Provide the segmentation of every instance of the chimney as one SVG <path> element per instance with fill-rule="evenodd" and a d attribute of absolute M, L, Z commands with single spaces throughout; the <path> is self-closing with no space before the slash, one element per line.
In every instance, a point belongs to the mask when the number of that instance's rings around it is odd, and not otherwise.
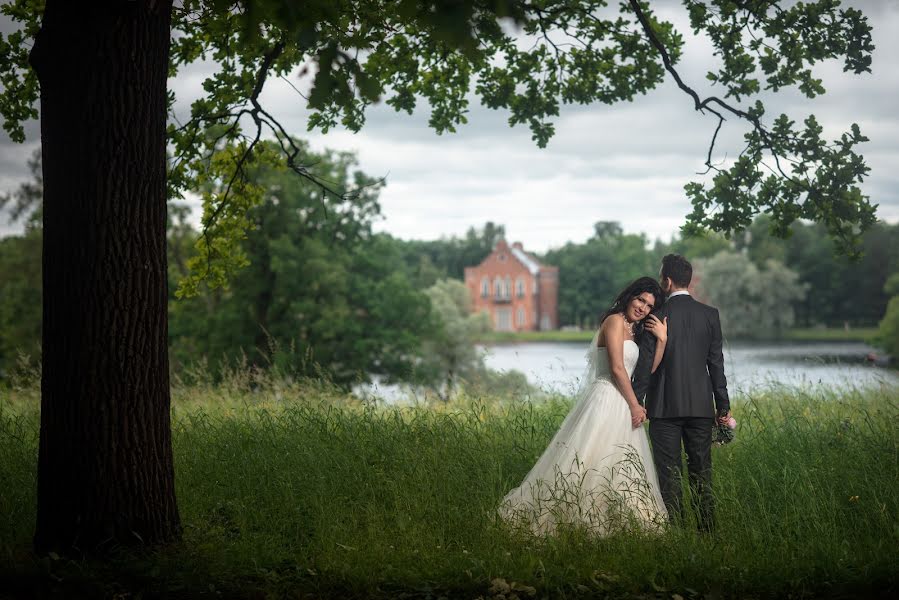
<path fill-rule="evenodd" d="M 523 251 L 523 246 L 521 242 L 516 241 L 516 242 L 513 243 L 513 248 Z"/>

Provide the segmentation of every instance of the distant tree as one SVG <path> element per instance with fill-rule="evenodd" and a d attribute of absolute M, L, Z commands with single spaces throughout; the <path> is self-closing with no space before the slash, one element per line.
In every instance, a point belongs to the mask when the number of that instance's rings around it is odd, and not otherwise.
<path fill-rule="evenodd" d="M 895 272 L 886 282 L 884 291 L 891 296 L 884 315 L 879 324 L 874 343 L 884 349 L 891 357 L 893 361 L 899 361 L 899 272 Z"/>
<path fill-rule="evenodd" d="M 804 300 L 796 305 L 797 323 L 804 326 L 828 325 L 841 327 L 846 323 L 859 326 L 874 326 L 884 313 L 889 297 L 884 290 L 884 285 L 890 274 L 899 270 L 899 225 L 878 222 L 862 235 L 861 243 L 864 253 L 860 260 L 853 261 L 841 255 L 820 224 L 796 223 L 790 236 L 783 240 L 771 233 L 771 220 L 765 216 L 759 216 L 744 234 L 735 238 L 735 248 L 745 252 L 756 266 L 762 268 L 768 259 L 778 260 L 799 274 L 800 280 L 811 291 Z"/>
<path fill-rule="evenodd" d="M 424 289 L 433 285 L 439 280 L 447 276 L 446 271 L 435 265 L 431 257 L 427 254 L 420 254 L 417 265 L 407 267 L 411 271 L 417 288 Z"/>
<path fill-rule="evenodd" d="M 36 151 L 27 162 L 32 179 L 23 182 L 15 191 L 0 195 L 0 210 L 7 210 L 12 223 L 22 221 L 25 225 L 24 235 L 13 236 L 0 240 L 0 341 L 0 380 L 17 361 L 20 352 L 33 359 L 40 360 L 42 290 L 41 285 L 41 255 L 42 235 L 41 206 L 43 191 L 41 172 L 40 152 Z"/>
<path fill-rule="evenodd" d="M 465 267 L 477 265 L 492 251 L 497 241 L 505 236 L 505 227 L 487 221 L 482 228 L 469 227 L 464 237 L 449 236 L 434 240 L 394 240 L 403 256 L 408 275 L 423 289 L 432 286 L 438 279 L 447 278 L 463 280 Z"/>
<path fill-rule="evenodd" d="M 413 286 L 401 268 L 402 258 L 395 244 L 382 236 L 371 236 L 371 221 L 379 214 L 378 183 L 357 170 L 354 156 L 344 153 L 313 154 L 306 150 L 304 160 L 317 165 L 319 172 L 345 189 L 355 190 L 350 201 L 323 194 L 322 188 L 283 169 L 260 164 L 251 174 L 253 181 L 265 190 L 261 203 L 249 210 L 253 227 L 235 249 L 248 264 L 233 276 L 226 289 L 213 288 L 188 277 L 179 293 L 186 298 L 170 303 L 170 338 L 176 367 L 203 357 L 213 367 L 223 360 L 232 365 L 245 357 L 255 366 L 266 369 L 273 367 L 295 376 L 325 375 L 337 384 L 346 385 L 378 375 L 388 381 L 409 379 L 424 336 L 432 328 L 428 298 Z M 170 246 L 172 250 L 180 230 L 170 227 Z"/>
<path fill-rule="evenodd" d="M 466 286 L 460 281 L 447 279 L 439 281 L 426 291 L 438 325 L 423 348 L 423 357 L 418 369 L 419 379 L 430 384 L 442 399 L 449 400 L 461 381 L 468 379 L 477 379 L 484 369 L 483 360 L 475 344 L 480 335 L 490 330 L 489 318 L 485 312 L 472 313 L 470 294 Z"/>
<path fill-rule="evenodd" d="M 672 253 L 681 255 L 692 261 L 703 258 L 709 258 L 721 251 L 733 249 L 733 241 L 726 239 L 722 234 L 706 233 L 698 233 L 691 235 L 676 235 L 667 243 L 660 240 L 656 241 L 652 253 L 657 259 L 656 273 L 661 263 L 661 257 Z"/>
<path fill-rule="evenodd" d="M 647 248 L 647 238 L 642 234 L 624 234 L 619 224 L 614 222 L 597 222 L 594 227 L 594 235 L 582 244 L 570 242 L 560 248 L 551 250 L 543 257 L 545 262 L 559 267 L 559 324 L 592 328 L 598 325 L 599 316 L 608 308 L 618 292 L 637 277 L 658 273 L 658 267 Z"/>
<path fill-rule="evenodd" d="M 14 236 L 0 239 L 0 308 L 0 381 L 7 376 L 21 353 L 35 360 L 40 360 L 41 319 L 41 236 L 39 230 L 31 230 L 20 236 Z"/>
<path fill-rule="evenodd" d="M 777 261 L 768 260 L 763 269 L 759 269 L 746 255 L 723 250 L 710 259 L 702 259 L 695 262 L 696 272 L 700 275 L 697 290 L 699 297 L 719 309 L 724 335 L 731 338 L 777 338 L 795 323 L 794 304 L 804 299 L 807 289 L 799 280 L 798 275 Z"/>

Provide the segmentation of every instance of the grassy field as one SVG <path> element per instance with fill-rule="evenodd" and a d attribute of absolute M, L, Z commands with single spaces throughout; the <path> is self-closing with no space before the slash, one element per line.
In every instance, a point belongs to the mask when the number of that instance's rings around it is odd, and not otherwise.
<path fill-rule="evenodd" d="M 877 328 L 852 328 L 848 330 L 841 328 L 796 328 L 788 331 L 780 341 L 815 342 L 864 342 L 874 338 Z M 595 332 L 589 331 L 536 331 L 534 332 L 489 332 L 481 336 L 480 342 L 489 344 L 498 343 L 555 342 L 589 342 Z"/>
<path fill-rule="evenodd" d="M 178 493 L 185 540 L 174 547 L 139 556 L 123 555 L 105 564 L 33 557 L 29 549 L 34 520 L 38 412 L 36 391 L 18 391 L 0 398 L 0 592 L 63 597 L 198 597 L 301 598 L 305 597 L 446 598 L 664 598 L 857 597 L 864 594 L 886 597 L 896 591 L 899 502 L 899 390 L 846 391 L 775 389 L 761 395 L 735 399 L 738 440 L 713 451 L 719 526 L 715 534 L 700 537 L 691 529 L 671 529 L 660 534 L 633 531 L 602 539 L 574 529 L 549 538 L 535 538 L 496 519 L 496 502 L 527 473 L 568 411 L 568 400 L 553 398 L 535 405 L 500 398 L 461 399 L 449 405 L 398 408 L 366 406 L 329 389 L 269 382 L 251 392 L 244 381 L 222 385 L 175 389 L 173 417 Z"/>

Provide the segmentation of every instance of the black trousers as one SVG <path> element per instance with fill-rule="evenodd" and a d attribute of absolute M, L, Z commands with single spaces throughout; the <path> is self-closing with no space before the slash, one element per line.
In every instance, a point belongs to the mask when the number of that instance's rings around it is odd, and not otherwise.
<path fill-rule="evenodd" d="M 682 485 L 681 480 L 682 462 L 681 443 L 686 453 L 692 504 L 698 519 L 699 530 L 710 531 L 714 525 L 714 503 L 712 494 L 711 453 L 713 418 L 686 417 L 684 418 L 656 418 L 650 420 L 650 436 L 654 461 L 658 474 L 661 494 L 672 522 L 679 524 L 683 522 Z"/>

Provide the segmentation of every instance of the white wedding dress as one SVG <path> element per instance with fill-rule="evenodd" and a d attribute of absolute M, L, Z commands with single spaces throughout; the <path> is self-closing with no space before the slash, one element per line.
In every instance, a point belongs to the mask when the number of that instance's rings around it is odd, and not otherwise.
<path fill-rule="evenodd" d="M 665 522 L 667 515 L 659 490 L 658 481 L 645 428 L 632 428 L 630 411 L 624 398 L 613 382 L 606 348 L 598 348 L 595 336 L 587 355 L 588 367 L 574 405 L 547 448 L 521 484 L 506 495 L 500 506 L 500 515 L 509 521 L 525 525 L 538 534 L 552 533 L 559 525 L 581 526 L 603 536 L 630 527 L 655 528 Z M 624 343 L 624 363 L 629 376 L 633 373 L 639 354 L 639 346 L 627 339 Z"/>

